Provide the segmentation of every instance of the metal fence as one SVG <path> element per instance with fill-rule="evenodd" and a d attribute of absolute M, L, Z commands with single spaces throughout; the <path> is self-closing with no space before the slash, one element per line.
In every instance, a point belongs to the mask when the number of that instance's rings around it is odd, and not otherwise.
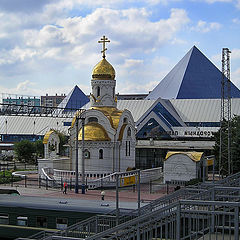
<path fill-rule="evenodd" d="M 63 231 L 60 231 L 51 236 L 42 236 L 46 233 L 38 233 L 40 235 L 32 236 L 31 239 L 63 239 L 67 238 L 74 239 L 138 239 L 136 240 L 145 239 L 232 239 L 236 240 L 239 239 L 239 219 L 240 197 L 240 172 L 223 180 L 210 184 L 203 184 L 190 188 L 181 189 L 173 193 L 158 199 L 139 209 L 132 211 L 130 214 L 123 211 L 117 214 L 113 212 L 112 215 L 100 216 L 96 216 L 83 222 L 74 225 Z M 41 235 L 41 238 L 37 237 Z"/>

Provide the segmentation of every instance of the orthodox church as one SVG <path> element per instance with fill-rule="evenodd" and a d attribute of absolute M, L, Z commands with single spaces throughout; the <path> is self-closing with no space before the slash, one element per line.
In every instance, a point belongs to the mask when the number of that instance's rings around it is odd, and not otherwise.
<path fill-rule="evenodd" d="M 91 107 L 87 110 L 77 113 L 73 120 L 69 130 L 70 136 L 70 167 L 73 172 L 76 167 L 76 160 L 78 163 L 78 168 L 81 173 L 83 165 L 83 161 L 86 175 L 95 174 L 101 174 L 101 176 L 105 176 L 114 172 L 127 170 L 135 167 L 135 152 L 136 136 L 134 120 L 130 111 L 126 110 L 119 110 L 116 108 L 117 104 L 117 100 L 115 92 L 116 81 L 115 78 L 115 71 L 113 67 L 106 59 L 105 51 L 107 50 L 105 47 L 105 42 L 110 42 L 104 35 L 98 43 L 103 43 L 102 60 L 94 67 L 91 80 L 92 92 L 90 95 L 90 101 Z M 78 143 L 76 144 L 76 136 L 78 136 Z M 77 160 L 76 159 L 76 154 L 78 154 Z M 78 148 L 76 152 L 76 145 Z"/>

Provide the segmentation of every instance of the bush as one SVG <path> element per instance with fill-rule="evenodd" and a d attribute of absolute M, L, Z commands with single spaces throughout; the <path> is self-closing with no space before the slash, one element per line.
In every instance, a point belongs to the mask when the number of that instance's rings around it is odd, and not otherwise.
<path fill-rule="evenodd" d="M 7 171 L 6 169 L 5 171 L 1 171 L 0 174 L 0 184 L 4 184 L 12 182 L 20 181 L 21 179 L 21 177 L 17 177 L 13 176 L 12 178 L 12 174 L 13 170 Z"/>

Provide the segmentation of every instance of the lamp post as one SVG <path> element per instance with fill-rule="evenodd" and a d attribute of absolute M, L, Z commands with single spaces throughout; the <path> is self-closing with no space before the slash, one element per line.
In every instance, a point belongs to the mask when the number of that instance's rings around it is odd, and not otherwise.
<path fill-rule="evenodd" d="M 79 118 L 77 113 L 76 115 L 76 147 L 75 151 L 76 155 L 76 159 L 75 174 L 75 192 L 77 195 L 79 186 L 78 183 L 78 128 Z"/>
<path fill-rule="evenodd" d="M 84 152 L 85 154 L 84 149 L 84 130 L 85 118 L 81 118 L 82 122 L 82 184 L 81 188 L 82 190 L 82 194 L 85 194 L 85 186 L 86 188 L 85 181 L 85 156 Z"/>
<path fill-rule="evenodd" d="M 75 193 L 79 193 L 78 188 L 79 190 L 78 175 L 79 177 L 78 168 L 78 139 L 79 123 L 79 119 L 81 119 L 82 125 L 82 174 L 81 172 L 82 178 L 82 183 L 81 187 L 82 191 L 82 194 L 85 194 L 85 163 L 84 146 L 84 130 L 85 118 L 81 117 L 80 118 L 77 114 L 76 116 L 76 159 L 75 176 Z"/>

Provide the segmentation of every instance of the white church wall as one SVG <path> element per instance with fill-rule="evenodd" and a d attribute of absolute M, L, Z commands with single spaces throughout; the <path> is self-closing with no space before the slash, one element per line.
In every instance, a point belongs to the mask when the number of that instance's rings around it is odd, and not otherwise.
<path fill-rule="evenodd" d="M 85 169 L 87 172 L 104 173 L 111 173 L 113 170 L 113 153 L 112 149 L 113 147 L 113 143 L 109 142 L 86 142 L 84 146 L 85 151 L 89 151 L 90 155 L 89 159 L 85 157 Z M 83 170 L 82 169 L 82 155 L 81 142 L 79 145 L 79 171 Z M 102 149 L 103 151 L 103 157 L 101 160 L 99 157 L 99 150 Z"/>
<path fill-rule="evenodd" d="M 186 155 L 184 154 L 175 154 L 171 156 L 165 161 L 164 162 L 164 182 L 175 180 L 182 181 L 188 181 L 192 179 L 197 178 L 197 163 L 195 162 Z"/>

